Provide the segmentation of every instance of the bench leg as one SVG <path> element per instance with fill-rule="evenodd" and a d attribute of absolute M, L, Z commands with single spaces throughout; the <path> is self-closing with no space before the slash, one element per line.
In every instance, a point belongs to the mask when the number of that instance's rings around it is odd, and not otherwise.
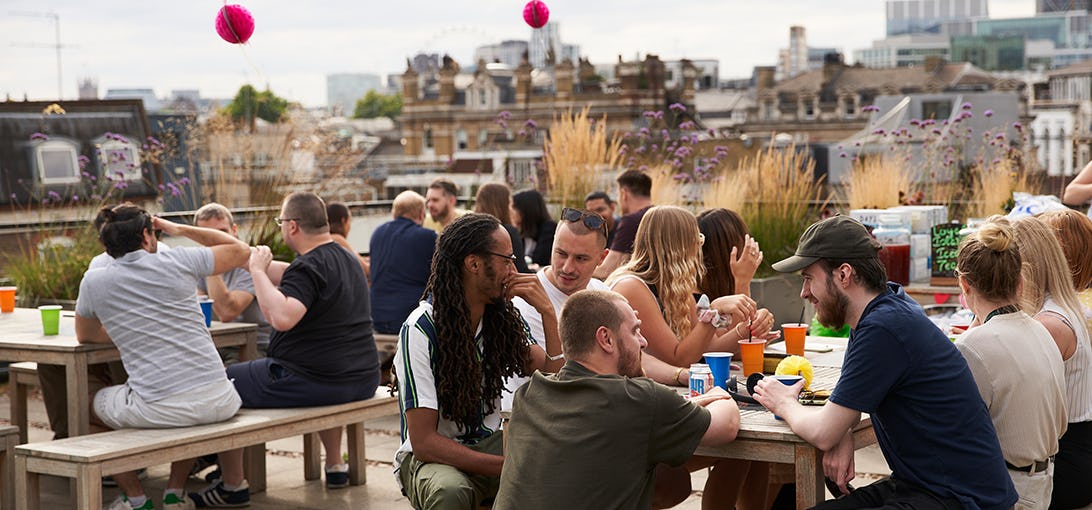
<path fill-rule="evenodd" d="M 266 445 L 263 443 L 245 448 L 244 455 L 244 472 L 248 481 L 251 493 L 265 492 L 266 488 Z"/>
<path fill-rule="evenodd" d="M 303 435 L 304 476 L 307 481 L 320 479 L 322 471 L 321 453 L 322 447 L 320 438 L 317 433 L 308 433 Z"/>
<path fill-rule="evenodd" d="M 19 455 L 15 460 L 15 484 L 14 488 L 16 504 L 16 510 L 40 510 L 39 476 L 38 473 L 29 472 L 27 469 L 27 457 Z"/>
<path fill-rule="evenodd" d="M 77 509 L 82 510 L 98 510 L 102 508 L 102 470 L 100 465 L 81 465 L 77 468 L 76 485 L 76 491 Z"/>
<path fill-rule="evenodd" d="M 8 395 L 9 393 L 11 423 L 19 427 L 19 438 L 20 444 L 24 444 L 28 442 L 27 391 L 27 385 L 17 380 L 9 381 Z"/>
<path fill-rule="evenodd" d="M 354 423 L 346 426 L 349 470 L 349 478 L 351 486 L 361 485 L 366 483 L 366 468 L 364 423 Z"/>
<path fill-rule="evenodd" d="M 0 464 L 0 475 L 3 483 L 2 492 L 2 508 L 11 509 L 15 507 L 15 497 L 14 493 L 15 487 L 15 448 L 18 443 L 18 436 L 13 434 L 3 437 L 4 449 L 2 460 Z"/>

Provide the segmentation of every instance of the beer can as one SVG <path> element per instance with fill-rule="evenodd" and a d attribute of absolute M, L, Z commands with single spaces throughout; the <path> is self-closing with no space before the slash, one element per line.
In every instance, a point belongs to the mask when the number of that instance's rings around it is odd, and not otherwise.
<path fill-rule="evenodd" d="M 704 394 L 714 386 L 714 379 L 708 364 L 696 363 L 690 366 L 689 393 L 691 397 L 696 397 Z"/>

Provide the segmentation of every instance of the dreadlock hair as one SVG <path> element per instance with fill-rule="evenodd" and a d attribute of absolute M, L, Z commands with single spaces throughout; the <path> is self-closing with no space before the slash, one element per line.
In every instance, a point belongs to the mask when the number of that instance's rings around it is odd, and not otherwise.
<path fill-rule="evenodd" d="M 432 317 L 436 332 L 436 349 L 431 355 L 436 362 L 435 378 L 439 409 L 443 417 L 469 431 L 479 424 L 481 414 L 491 414 L 495 409 L 494 403 L 504 388 L 504 379 L 513 375 L 526 376 L 525 365 L 531 356 L 524 320 L 509 300 L 487 304 L 482 319 L 483 352 L 479 353 L 463 284 L 463 271 L 465 258 L 474 254 L 488 259 L 494 256 L 488 252 L 496 250 L 492 236 L 499 230 L 505 232 L 498 219 L 488 214 L 471 213 L 454 220 L 438 239 L 429 279 L 424 294 L 431 297 L 433 308 Z"/>

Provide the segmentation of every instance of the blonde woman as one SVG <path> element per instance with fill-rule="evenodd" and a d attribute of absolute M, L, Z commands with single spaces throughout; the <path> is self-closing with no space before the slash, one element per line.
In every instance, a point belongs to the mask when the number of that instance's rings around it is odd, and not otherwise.
<path fill-rule="evenodd" d="M 716 313 L 704 313 L 699 316 L 693 292 L 701 275 L 705 272 L 701 251 L 704 238 L 699 231 L 696 219 L 689 211 L 675 206 L 657 206 L 647 211 L 638 228 L 631 260 L 612 274 L 606 283 L 626 298 L 642 319 L 642 332 L 648 342 L 647 353 L 672 365 L 683 367 L 698 361 L 718 336 L 717 326 L 723 326 L 738 336 L 749 334 L 749 326 L 754 325 L 768 331 L 772 325 L 772 316 L 766 319 L 769 324 L 754 324 L 757 312 L 755 302 L 746 295 L 720 296 L 712 301 L 711 307 Z"/>
<path fill-rule="evenodd" d="M 1086 215 L 1071 209 L 1066 209 L 1042 213 L 1036 216 L 1053 229 L 1054 234 L 1059 241 L 1069 265 L 1071 277 L 1079 300 L 1082 305 L 1088 327 L 1092 329 L 1092 252 L 1089 248 L 1092 244 L 1092 220 Z"/>
<path fill-rule="evenodd" d="M 1092 491 L 1088 490 L 1092 483 L 1092 349 L 1087 328 L 1062 249 L 1051 228 L 1036 217 L 1018 219 L 1014 224 L 1018 246 L 1023 262 L 1020 308 L 1044 325 L 1057 345 L 1064 361 L 1068 428 L 1059 442 L 1059 450 L 1055 459 L 1054 486 L 1051 502 L 1051 509 L 1066 509 L 1083 507 L 1092 502 Z M 1039 381 L 1025 381 L 1029 384 L 1039 384 Z"/>
<path fill-rule="evenodd" d="M 739 331 L 738 335 L 747 334 L 749 324 L 764 328 L 763 335 L 772 327 L 772 316 L 762 325 L 757 324 L 755 303 L 748 295 L 719 296 L 711 302 L 711 310 L 699 315 L 693 293 L 700 278 L 705 272 L 701 249 L 704 240 L 693 214 L 676 206 L 658 206 L 647 210 L 638 227 L 630 261 L 612 273 L 607 282 L 612 289 L 625 297 L 641 318 L 641 331 L 647 342 L 643 362 L 647 373 L 652 374 L 649 365 L 659 360 L 675 366 L 674 379 L 685 385 L 681 378 L 687 373 L 686 368 L 712 349 L 715 339 Z M 704 489 L 702 509 L 731 507 L 736 501 L 739 486 L 743 478 L 737 461 L 695 457 L 681 468 L 668 468 L 664 466 L 657 470 L 657 489 L 667 486 L 674 488 L 663 492 L 681 495 L 683 499 L 690 494 L 690 471 L 712 467 Z M 683 501 L 679 500 L 656 506 L 666 508 Z M 718 333 L 718 325 L 727 328 L 728 332 Z"/>

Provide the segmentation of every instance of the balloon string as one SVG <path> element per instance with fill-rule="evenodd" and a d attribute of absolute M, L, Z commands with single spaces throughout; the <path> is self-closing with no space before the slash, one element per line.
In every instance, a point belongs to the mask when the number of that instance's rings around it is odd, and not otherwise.
<path fill-rule="evenodd" d="M 269 85 L 268 79 L 262 71 L 254 63 L 247 52 L 245 48 L 246 44 L 238 44 L 238 45 L 243 56 L 246 61 L 257 76 L 266 87 L 270 86 Z"/>

